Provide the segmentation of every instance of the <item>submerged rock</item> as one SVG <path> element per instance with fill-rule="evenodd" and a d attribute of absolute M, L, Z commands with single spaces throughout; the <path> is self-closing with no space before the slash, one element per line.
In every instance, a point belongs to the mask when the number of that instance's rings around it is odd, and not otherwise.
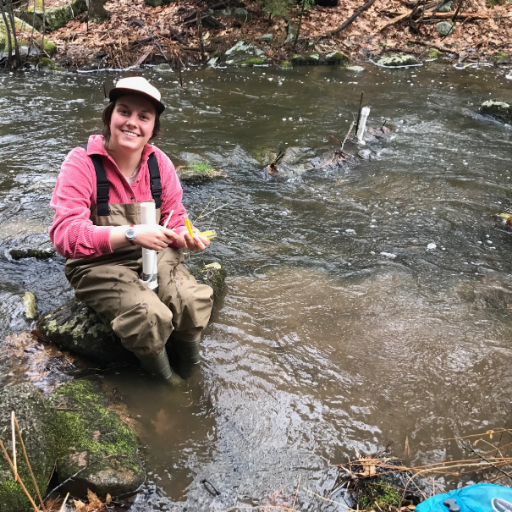
<path fill-rule="evenodd" d="M 34 294 L 30 292 L 26 292 L 24 295 L 23 300 L 25 307 L 25 317 L 29 320 L 34 320 L 37 316 L 37 303 L 36 298 Z"/>
<path fill-rule="evenodd" d="M 483 103 L 480 108 L 480 112 L 483 114 L 489 115 L 493 117 L 506 123 L 512 124 L 512 104 L 508 103 L 504 101 L 494 100 L 488 100 Z"/>
<path fill-rule="evenodd" d="M 418 60 L 414 56 L 410 55 L 392 54 L 380 57 L 377 63 L 379 65 L 389 67 L 393 67 L 413 65 L 419 64 Z"/>
<path fill-rule="evenodd" d="M 11 412 L 14 411 L 21 430 L 29 461 L 39 488 L 44 497 L 47 485 L 52 473 L 56 456 L 55 448 L 48 426 L 49 410 L 41 392 L 30 383 L 23 383 L 17 385 L 4 387 L 0 392 L 0 437 L 8 453 L 12 456 Z M 14 481 L 13 474 L 3 454 L 0 455 L 0 512 L 24 512 L 32 509 L 30 503 L 19 484 Z M 36 496 L 36 491 L 31 478 L 29 470 L 23 457 L 21 447 L 17 438 L 17 446 L 18 450 L 17 465 L 20 476 L 24 484 L 32 496 Z"/>
<path fill-rule="evenodd" d="M 72 299 L 72 300 L 42 316 L 37 327 L 48 340 L 60 347 L 85 358 L 97 360 L 105 364 L 122 361 L 135 361 L 135 356 L 123 347 L 122 343 L 114 333 L 107 318 L 97 313 L 91 308 L 85 304 Z M 221 296 L 226 275 L 220 264 L 214 263 L 209 265 L 201 265 L 189 270 L 196 279 L 212 287 L 214 291 L 213 296 L 214 302 Z"/>
<path fill-rule="evenodd" d="M 88 488 L 102 499 L 108 494 L 117 496 L 134 492 L 145 481 L 145 472 L 143 462 L 138 454 L 138 443 L 136 434 L 120 421 L 119 415 L 106 409 L 106 399 L 97 384 L 83 380 L 75 381 L 60 386 L 50 397 L 49 402 L 52 412 L 50 425 L 57 454 L 57 473 L 60 484 L 82 469 L 84 469 L 62 488 L 62 492 L 70 492 L 74 497 L 86 498 Z"/>

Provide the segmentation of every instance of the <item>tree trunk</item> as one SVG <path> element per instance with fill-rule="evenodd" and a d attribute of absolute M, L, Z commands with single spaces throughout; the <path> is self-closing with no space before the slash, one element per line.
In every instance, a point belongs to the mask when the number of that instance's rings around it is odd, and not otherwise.
<path fill-rule="evenodd" d="M 0 8 L 2 16 L 6 29 L 6 34 L 8 51 L 8 55 L 5 67 L 11 67 L 12 55 L 12 44 L 10 28 L 10 24 L 8 21 L 4 7 L 4 3 L 3 0 L 0 0 Z"/>
<path fill-rule="evenodd" d="M 13 11 L 12 0 L 7 0 L 7 12 L 10 18 L 11 22 L 11 26 L 13 34 L 14 48 L 15 58 L 17 68 L 21 67 L 21 60 L 18 42 L 17 41 L 16 29 L 14 12 Z"/>
<path fill-rule="evenodd" d="M 109 13 L 103 6 L 103 0 L 87 0 L 88 14 L 88 20 L 97 23 L 101 23 L 109 18 Z"/>

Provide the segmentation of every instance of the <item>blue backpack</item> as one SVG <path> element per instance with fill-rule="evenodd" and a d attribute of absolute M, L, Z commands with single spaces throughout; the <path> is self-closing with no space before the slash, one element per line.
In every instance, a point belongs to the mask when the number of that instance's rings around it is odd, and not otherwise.
<path fill-rule="evenodd" d="M 431 497 L 416 507 L 416 512 L 512 512 L 512 489 L 492 484 L 476 484 L 452 491 L 444 494 Z"/>

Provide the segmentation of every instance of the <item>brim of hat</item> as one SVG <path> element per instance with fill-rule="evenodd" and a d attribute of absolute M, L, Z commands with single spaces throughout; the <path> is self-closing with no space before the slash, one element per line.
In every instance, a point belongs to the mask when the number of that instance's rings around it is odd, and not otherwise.
<path fill-rule="evenodd" d="M 117 100 L 121 96 L 130 94 L 134 95 L 138 95 L 147 99 L 155 106 L 158 115 L 161 115 L 165 109 L 165 105 L 161 102 L 157 100 L 153 97 L 143 92 L 127 88 L 118 88 L 116 87 L 111 90 L 109 94 L 109 98 L 112 102 Z"/>

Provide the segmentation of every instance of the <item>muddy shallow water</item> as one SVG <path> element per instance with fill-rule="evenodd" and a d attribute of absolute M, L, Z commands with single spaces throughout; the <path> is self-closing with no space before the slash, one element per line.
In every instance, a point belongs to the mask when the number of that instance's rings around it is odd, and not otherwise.
<path fill-rule="evenodd" d="M 216 205 L 228 204 L 201 226 L 215 228 L 219 234 L 206 255 L 193 258 L 221 262 L 228 272 L 226 295 L 203 339 L 202 363 L 185 382 L 170 392 L 130 368 L 97 374 L 120 397 L 139 424 L 151 483 L 161 487 L 173 501 L 186 501 L 190 511 L 244 504 L 291 504 L 299 476 L 303 487 L 324 495 L 337 475 L 332 465 L 359 451 L 373 453 L 392 443 L 395 454 L 401 456 L 407 435 L 415 464 L 462 458 L 457 443 L 433 441 L 503 426 L 511 414 L 509 391 L 512 384 L 512 286 L 511 235 L 497 226 L 488 214 L 511 208 L 510 180 L 512 129 L 475 114 L 478 104 L 491 96 L 512 99 L 510 86 L 501 70 L 456 70 L 433 62 L 425 67 L 391 71 L 368 66 L 362 74 L 328 67 L 290 70 L 213 70 L 185 73 L 188 90 L 179 89 L 175 75 L 145 72 L 161 89 L 168 108 L 158 144 L 178 165 L 191 153 L 228 172 L 229 179 L 200 187 L 184 187 L 184 203 L 194 219 L 214 195 Z M 103 101 L 103 81 L 111 82 L 121 74 L 25 74 L 0 74 L 0 243 L 3 250 L 21 243 L 40 243 L 53 217 L 48 202 L 60 163 L 68 151 L 96 131 Z M 374 158 L 349 168 L 322 167 L 282 181 L 267 176 L 260 156 L 273 147 L 299 146 L 327 154 L 334 149 L 329 133 L 343 138 L 356 111 L 361 90 L 371 108 L 370 125 L 377 128 L 383 122 L 396 127 L 389 140 L 374 147 Z M 25 326 L 19 315 L 19 293 L 34 291 L 42 313 L 73 295 L 62 274 L 63 261 L 10 260 L 4 257 L 0 282 L 2 335 Z M 296 505 L 302 510 L 339 510 L 301 490 Z M 0 366 L 0 385 L 9 385 L 17 378 Z"/>

